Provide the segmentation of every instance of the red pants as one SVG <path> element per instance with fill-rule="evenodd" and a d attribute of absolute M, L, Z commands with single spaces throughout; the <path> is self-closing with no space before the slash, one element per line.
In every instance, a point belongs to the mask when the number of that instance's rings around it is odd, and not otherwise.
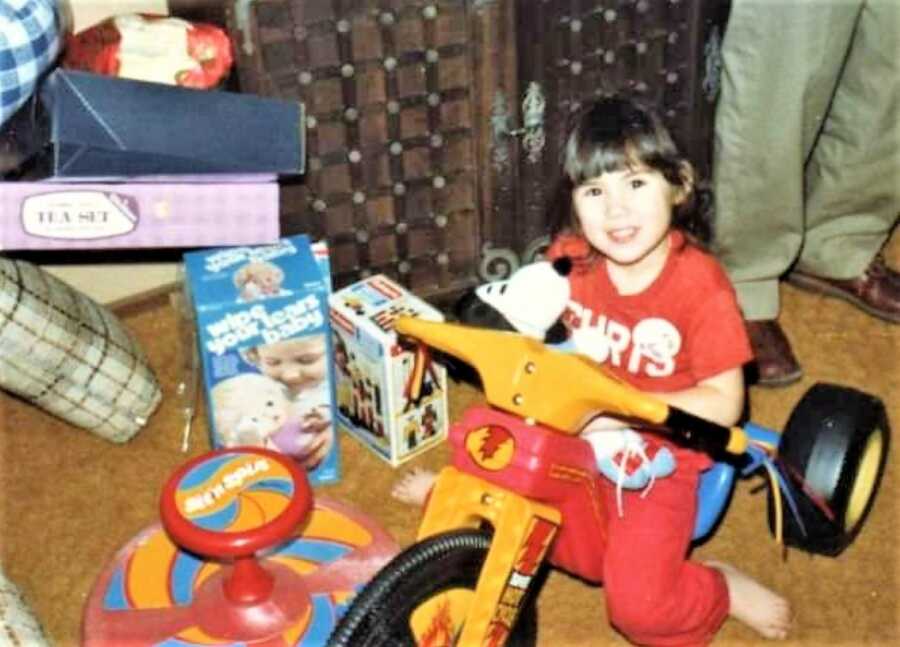
<path fill-rule="evenodd" d="M 646 497 L 642 498 L 640 491 L 623 491 L 623 517 L 617 513 L 615 484 L 601 477 L 609 523 L 607 547 L 604 562 L 604 585 L 607 610 L 611 623 L 628 639 L 636 644 L 668 646 L 704 645 L 710 642 L 728 614 L 729 598 L 725 579 L 719 571 L 688 561 L 687 556 L 695 522 L 698 474 L 696 470 L 688 467 L 656 482 Z"/>

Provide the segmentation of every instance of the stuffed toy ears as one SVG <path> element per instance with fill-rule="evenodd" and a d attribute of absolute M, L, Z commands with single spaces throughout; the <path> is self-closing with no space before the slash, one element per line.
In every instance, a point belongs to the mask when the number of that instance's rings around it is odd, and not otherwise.
<path fill-rule="evenodd" d="M 508 279 L 482 285 L 460 302 L 457 313 L 462 322 L 478 326 L 516 331 L 543 341 L 555 341 L 547 336 L 558 322 L 569 301 L 570 293 L 568 275 L 572 267 L 571 258 L 561 257 L 553 261 L 542 261 L 521 267 Z"/>

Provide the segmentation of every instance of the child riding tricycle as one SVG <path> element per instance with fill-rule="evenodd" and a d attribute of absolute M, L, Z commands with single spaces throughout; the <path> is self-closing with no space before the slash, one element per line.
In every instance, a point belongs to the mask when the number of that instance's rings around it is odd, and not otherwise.
<path fill-rule="evenodd" d="M 828 385 L 815 386 L 799 404 L 783 436 L 752 425 L 736 428 L 745 400 L 742 366 L 753 357 L 745 325 L 728 277 L 705 247 L 711 224 L 699 198 L 696 171 L 678 150 L 658 114 L 637 101 L 621 96 L 603 96 L 573 108 L 561 147 L 559 185 L 552 205 L 546 261 L 524 265 L 510 279 L 479 287 L 475 293 L 529 340 L 502 332 L 406 320 L 395 328 L 471 365 L 479 373 L 489 406 L 472 409 L 452 428 L 453 463 L 438 476 L 405 481 L 411 503 L 430 495 L 417 543 L 391 563 L 358 598 L 331 638 L 334 645 L 398 644 L 469 645 L 532 644 L 535 582 L 544 561 L 602 585 L 609 622 L 632 643 L 664 646 L 707 644 L 730 615 L 769 639 L 785 638 L 791 623 L 790 602 L 733 566 L 689 559 L 691 539 L 716 525 L 737 466 L 745 472 L 763 468 L 772 478 L 770 517 L 777 536 L 813 551 L 835 554 L 848 544 L 864 521 L 883 470 L 888 437 L 883 405 L 861 393 Z M 565 354 L 544 344 L 556 321 L 575 354 Z"/>
<path fill-rule="evenodd" d="M 763 468 L 770 474 L 769 519 L 774 532 L 790 545 L 829 556 L 839 554 L 859 532 L 877 491 L 886 458 L 889 430 L 883 405 L 875 398 L 848 388 L 820 383 L 811 388 L 796 407 L 782 435 L 753 424 L 729 428 L 702 420 L 622 383 L 582 356 L 563 353 L 519 334 L 404 318 L 397 321 L 396 330 L 466 362 L 478 371 L 488 405 L 470 408 L 451 429 L 452 464 L 442 470 L 431 493 L 416 543 L 390 562 L 358 596 L 333 633 L 330 645 L 534 645 L 536 629 L 535 584 L 544 561 L 594 583 L 602 580 L 606 518 L 617 513 L 598 493 L 595 457 L 589 444 L 575 434 L 584 420 L 599 411 L 626 417 L 713 455 L 720 461 L 700 479 L 695 539 L 711 532 L 723 510 L 737 469 L 746 474 Z"/>

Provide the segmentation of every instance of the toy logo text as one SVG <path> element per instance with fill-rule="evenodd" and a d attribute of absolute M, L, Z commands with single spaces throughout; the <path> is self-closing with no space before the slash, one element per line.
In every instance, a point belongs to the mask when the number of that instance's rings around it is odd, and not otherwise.
<path fill-rule="evenodd" d="M 225 474 L 219 482 L 199 493 L 187 498 L 184 504 L 184 514 L 189 515 L 199 514 L 213 506 L 229 492 L 240 488 L 248 478 L 269 471 L 270 465 L 267 460 L 262 458 L 250 463 L 245 464 Z"/>
<path fill-rule="evenodd" d="M 306 330 L 321 327 L 325 322 L 318 296 L 311 294 L 276 310 L 268 311 L 265 304 L 254 305 L 245 310 L 228 313 L 218 320 L 204 327 L 209 336 L 205 343 L 206 349 L 211 353 L 219 355 L 242 344 L 268 344 L 292 337 Z"/>
<path fill-rule="evenodd" d="M 136 200 L 127 195 L 98 191 L 79 190 L 75 191 L 62 191 L 32 196 L 23 201 L 21 212 L 22 227 L 27 234 L 38 237 L 68 240 L 86 240 L 119 236 L 130 233 L 138 226 L 138 208 Z"/>
<path fill-rule="evenodd" d="M 488 631 L 488 645 L 495 646 L 503 645 L 511 630 L 532 580 L 555 533 L 556 525 L 544 519 L 534 517 L 531 526 L 507 581 Z"/>
<path fill-rule="evenodd" d="M 286 255 L 296 254 L 298 249 L 289 241 L 282 241 L 273 245 L 246 247 L 239 247 L 227 248 L 221 251 L 211 254 L 205 258 L 205 269 L 209 272 L 217 272 L 236 265 L 251 261 L 266 261 Z"/>
<path fill-rule="evenodd" d="M 466 437 L 465 444 L 468 453 L 475 463 L 486 470 L 497 471 L 506 467 L 510 462 L 515 451 L 515 440 L 509 431 L 505 428 L 493 425 L 489 425 L 472 430 Z"/>

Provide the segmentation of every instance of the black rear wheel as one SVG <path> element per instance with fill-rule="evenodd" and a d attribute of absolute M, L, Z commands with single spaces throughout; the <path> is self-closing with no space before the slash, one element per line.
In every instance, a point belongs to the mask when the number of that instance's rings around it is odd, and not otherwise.
<path fill-rule="evenodd" d="M 784 537 L 787 544 L 815 553 L 836 556 L 850 544 L 859 532 L 871 509 L 885 468 L 890 433 L 884 406 L 879 399 L 854 389 L 835 385 L 818 383 L 807 392 L 792 413 L 779 446 L 778 454 L 793 489 L 802 524 L 786 508 L 784 512 Z M 772 495 L 769 499 L 769 526 L 774 529 L 776 519 Z"/>
<path fill-rule="evenodd" d="M 453 645 L 461 629 L 461 618 L 477 582 L 491 542 L 491 536 L 487 531 L 461 530 L 435 536 L 413 545 L 387 564 L 358 595 L 331 635 L 329 647 L 413 646 L 418 644 Z M 523 600 L 523 606 L 506 644 L 519 647 L 533 647 L 536 639 L 536 612 L 533 595 Z"/>

